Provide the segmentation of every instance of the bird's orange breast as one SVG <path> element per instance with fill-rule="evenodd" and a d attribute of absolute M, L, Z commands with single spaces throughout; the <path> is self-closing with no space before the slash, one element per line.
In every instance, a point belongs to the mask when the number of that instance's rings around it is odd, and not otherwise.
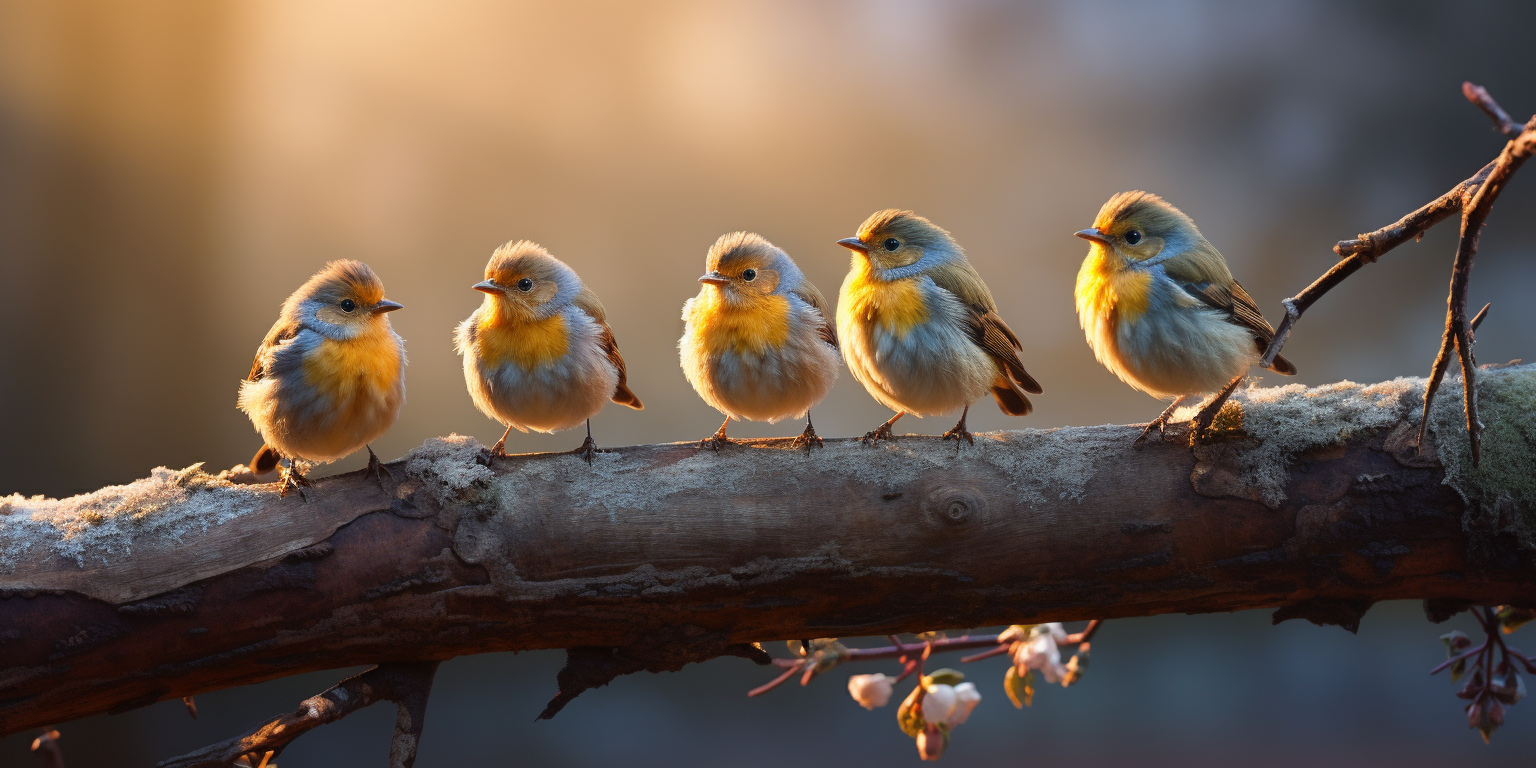
<path fill-rule="evenodd" d="M 569 349 L 569 332 L 562 312 L 540 320 L 524 321 L 510 319 L 497 312 L 492 312 L 480 322 L 477 331 L 477 347 L 482 363 L 493 368 L 508 363 L 515 363 L 527 371 L 563 358 Z"/>
<path fill-rule="evenodd" d="M 1079 312 L 1134 323 L 1146 312 L 1150 304 L 1152 276 L 1150 272 L 1114 267 L 1109 256 L 1105 255 L 1101 247 L 1095 247 L 1080 271 L 1075 292 Z"/>
<path fill-rule="evenodd" d="M 780 295 L 759 296 L 739 306 L 726 301 L 720 289 L 709 288 L 703 291 L 695 298 L 689 325 L 695 344 L 707 354 L 712 356 L 727 352 L 761 355 L 770 349 L 775 349 L 784 345 L 789 335 L 789 316 L 790 306 L 787 297 Z"/>
<path fill-rule="evenodd" d="M 360 402 L 360 399 L 384 398 L 395 389 L 401 374 L 401 352 L 395 337 L 384 323 L 377 323 L 358 336 L 346 340 L 324 339 L 304 357 L 303 370 L 306 382 L 339 404 Z"/>
<path fill-rule="evenodd" d="M 839 305 L 839 314 L 847 313 L 860 322 L 879 325 L 901 338 L 912 328 L 929 320 L 929 311 L 917 277 L 893 281 L 880 280 L 873 273 L 864 259 L 857 259 L 851 279 L 844 292 L 847 307 Z"/>

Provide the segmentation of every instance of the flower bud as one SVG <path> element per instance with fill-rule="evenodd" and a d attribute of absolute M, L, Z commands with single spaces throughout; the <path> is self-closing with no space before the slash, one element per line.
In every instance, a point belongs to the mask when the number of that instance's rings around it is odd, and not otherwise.
<path fill-rule="evenodd" d="M 892 694 L 894 680 L 882 673 L 853 675 L 849 680 L 848 687 L 851 696 L 858 704 L 870 710 L 887 705 Z"/>
<path fill-rule="evenodd" d="M 955 687 L 944 684 L 935 684 L 928 687 L 921 703 L 923 717 L 930 724 L 942 723 L 946 722 L 955 710 L 957 702 L 957 695 Z"/>
<path fill-rule="evenodd" d="M 951 729 L 965 722 L 980 701 L 981 697 L 974 684 L 966 681 L 954 687 L 956 702 L 952 712 L 944 723 Z"/>
<path fill-rule="evenodd" d="M 924 761 L 935 761 L 941 758 L 948 737 L 935 725 L 931 724 L 916 736 L 916 743 L 919 753 L 920 759 Z"/>

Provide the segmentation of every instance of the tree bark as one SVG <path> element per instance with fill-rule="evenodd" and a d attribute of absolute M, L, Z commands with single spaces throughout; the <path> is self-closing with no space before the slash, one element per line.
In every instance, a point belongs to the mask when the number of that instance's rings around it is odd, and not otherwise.
<path fill-rule="evenodd" d="M 723 654 L 751 655 L 747 642 L 1279 606 L 1277 617 L 1353 625 L 1373 601 L 1412 598 L 1448 603 L 1536 603 L 1536 567 L 1519 531 L 1521 496 L 1489 513 L 1493 491 L 1442 484 L 1457 453 L 1455 381 L 1446 383 L 1446 411 L 1422 457 L 1414 444 L 1422 379 L 1377 384 L 1239 391 L 1204 444 L 1191 447 L 1181 429 L 1133 449 L 1136 425 L 977 434 L 975 446 L 909 435 L 875 447 L 840 439 L 807 453 L 772 439 L 702 451 L 692 444 L 645 445 L 598 454 L 592 467 L 573 455 L 511 457 L 486 467 L 480 445 L 467 437 L 432 440 L 392 465 L 394 485 L 357 472 L 318 481 L 306 502 L 265 485 L 238 485 L 191 468 L 59 501 L 14 496 L 0 501 L 0 734 L 309 671 L 363 664 L 428 662 L 492 651 L 567 648 L 621 671 L 670 669 Z M 1478 398 L 1498 404 L 1501 392 L 1536 390 L 1536 365 L 1482 372 Z M 1532 408 L 1492 412 L 1526 436 L 1536 431 Z M 1487 442 L 1484 460 L 1513 447 Z"/>

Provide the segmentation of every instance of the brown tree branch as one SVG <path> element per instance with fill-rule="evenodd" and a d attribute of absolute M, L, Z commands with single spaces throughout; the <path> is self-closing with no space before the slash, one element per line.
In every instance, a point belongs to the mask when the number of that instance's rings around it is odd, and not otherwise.
<path fill-rule="evenodd" d="M 317 480 L 309 502 L 190 470 L 157 470 L 149 479 L 64 500 L 0 498 L 0 734 L 305 672 L 376 662 L 385 671 L 481 652 L 566 647 L 577 662 L 561 695 L 637 670 L 661 670 L 733 653 L 766 661 L 751 642 L 1268 607 L 1315 621 L 1352 625 L 1375 600 L 1432 598 L 1439 605 L 1536 603 L 1536 564 L 1520 536 L 1499 530 L 1525 518 L 1502 507 L 1495 524 L 1479 522 L 1476 489 L 1442 484 L 1465 476 L 1454 452 L 1412 449 L 1424 382 L 1409 379 L 1368 387 L 1343 384 L 1312 390 L 1239 390 L 1239 419 L 1221 419 L 1206 443 L 1191 448 L 1180 432 L 1133 450 L 1137 426 L 1107 426 L 981 434 L 973 447 L 906 435 L 876 448 L 840 439 L 808 454 L 774 439 L 703 452 L 691 444 L 639 446 L 597 455 L 593 466 L 570 455 L 512 457 L 486 466 L 481 445 L 468 438 L 433 439 L 390 468 L 399 483 L 386 493 L 370 475 L 355 473 Z M 314 708 L 172 765 L 275 747 L 274 729 L 286 733 L 346 708 L 322 695 Z M 1516 367 L 1478 377 L 1487 404 L 1536 380 L 1536 367 Z M 1536 409 L 1497 411 L 1517 432 L 1536 433 Z M 1439 417 L 1433 435 L 1442 447 L 1464 440 L 1458 422 Z"/>
<path fill-rule="evenodd" d="M 226 768 L 244 756 L 253 765 L 273 760 L 293 741 L 310 730 L 337 720 L 380 701 L 392 701 L 399 706 L 390 755 L 389 768 L 409 768 L 413 766 L 424 722 L 427 701 L 438 662 L 431 662 L 382 665 L 342 681 L 326 691 L 302 702 L 296 711 L 272 719 L 237 737 L 161 763 L 158 768 Z"/>
<path fill-rule="evenodd" d="M 1476 365 L 1472 350 L 1472 324 L 1467 321 L 1466 306 L 1470 274 L 1482 227 L 1493 204 L 1512 174 L 1536 151 L 1536 115 L 1523 126 L 1515 123 L 1483 87 L 1465 81 L 1462 95 L 1489 116 L 1497 131 L 1510 138 L 1498 157 L 1466 180 L 1439 197 L 1387 227 L 1335 244 L 1334 251 L 1343 258 L 1304 291 L 1282 302 L 1286 313 L 1259 364 L 1270 368 L 1284 346 L 1295 323 L 1312 304 L 1367 263 L 1374 263 L 1382 254 L 1422 234 L 1457 211 L 1462 212 L 1462 226 L 1453 266 L 1446 321 L 1441 345 L 1434 363 L 1424 404 L 1427 415 L 1435 393 L 1448 368 L 1453 351 L 1458 354 L 1466 381 L 1474 381 Z M 1474 465 L 1481 460 L 1481 424 L 1477 417 L 1476 386 L 1465 386 L 1464 391 L 1466 416 Z"/>

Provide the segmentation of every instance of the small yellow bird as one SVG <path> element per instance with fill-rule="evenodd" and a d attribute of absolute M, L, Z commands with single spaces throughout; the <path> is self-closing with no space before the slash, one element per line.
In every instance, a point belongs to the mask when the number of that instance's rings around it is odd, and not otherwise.
<path fill-rule="evenodd" d="M 874 213 L 860 226 L 857 236 L 836 241 L 855 252 L 849 273 L 842 286 L 837 315 L 841 349 L 850 371 L 876 400 L 896 411 L 891 419 L 864 437 L 872 442 L 892 438 L 891 426 L 906 413 L 922 416 L 963 409 L 959 422 L 942 437 L 973 442 L 965 423 L 970 405 L 990 392 L 1004 413 L 1022 417 L 1033 408 L 1025 393 L 1041 394 L 1040 385 L 1026 372 L 1019 358 L 1020 341 L 999 316 L 991 293 L 950 233 L 910 211 L 890 209 Z"/>
<path fill-rule="evenodd" d="M 343 259 L 329 263 L 285 300 L 279 316 L 260 346 L 251 369 L 239 392 L 238 407 L 248 415 L 266 443 L 249 462 L 254 474 L 271 472 L 284 457 L 290 460 L 281 480 L 281 494 L 310 485 L 293 461 L 330 462 L 367 447 L 370 469 L 378 478 L 384 469 L 368 444 L 391 428 L 405 400 L 403 369 L 406 363 L 403 340 L 393 332 L 386 314 L 403 306 L 386 298 L 382 282 L 365 263 Z"/>
<path fill-rule="evenodd" d="M 576 272 L 535 243 L 526 240 L 506 243 L 495 251 L 485 269 L 485 280 L 471 287 L 486 294 L 480 307 L 455 329 L 456 350 L 462 355 L 467 387 L 477 408 L 508 427 L 491 451 L 492 457 L 504 457 L 505 440 L 512 429 L 550 433 L 587 423 L 587 438 L 573 451 L 591 464 L 596 447 L 589 421 L 609 400 L 641 411 L 643 404 L 627 387 L 626 368 L 598 297 L 582 283 Z"/>
<path fill-rule="evenodd" d="M 726 430 L 731 418 L 774 422 L 787 417 L 806 417 L 806 430 L 793 443 L 797 447 L 823 444 L 812 426 L 808 410 L 826 397 L 838 376 L 837 336 L 826 315 L 825 299 L 785 252 L 755 233 L 735 232 L 721 236 L 708 251 L 700 293 L 685 303 L 682 315 L 686 327 L 679 343 L 681 367 L 700 397 L 727 417 L 717 432 L 700 445 L 717 449 L 728 441 Z"/>
<path fill-rule="evenodd" d="M 1137 443 L 1155 428 L 1162 429 L 1176 409 L 1192 399 L 1212 392 L 1230 393 L 1265 352 L 1275 333 L 1246 291 L 1233 278 L 1222 254 L 1205 239 L 1189 216 L 1156 195 L 1138 190 L 1113 195 L 1101 208 L 1091 228 L 1074 233 L 1092 243 L 1077 278 L 1075 296 L 1080 322 L 1097 359 L 1126 383 L 1158 398 L 1175 398 L 1173 403 L 1141 432 Z M 1284 356 L 1277 356 L 1272 370 L 1284 375 L 1295 375 L 1296 369 Z M 1208 427 L 1216 414 L 1209 407 L 1193 423 L 1196 434 Z"/>

